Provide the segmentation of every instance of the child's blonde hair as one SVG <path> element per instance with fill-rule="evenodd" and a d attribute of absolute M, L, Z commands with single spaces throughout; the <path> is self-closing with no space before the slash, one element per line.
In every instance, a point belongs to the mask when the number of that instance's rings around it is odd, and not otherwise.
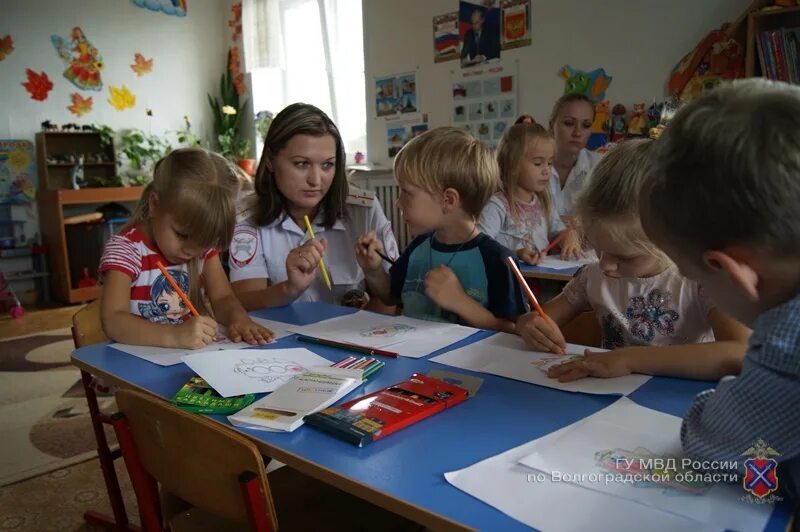
<path fill-rule="evenodd" d="M 552 140 L 552 135 L 542 126 L 538 124 L 519 123 L 508 128 L 499 142 L 497 150 L 497 159 L 499 167 L 502 190 L 508 201 L 510 214 L 515 221 L 519 220 L 520 209 L 518 203 L 518 186 L 520 179 L 520 171 L 529 141 Z M 549 221 L 553 206 L 548 187 L 540 192 L 536 192 L 543 209 L 545 219 Z"/>
<path fill-rule="evenodd" d="M 491 196 L 498 187 L 500 181 L 498 165 L 489 147 L 461 129 L 453 127 L 439 127 L 426 132 L 412 139 L 396 155 L 393 168 L 396 180 L 410 183 L 435 196 L 440 196 L 448 187 L 456 190 L 459 194 L 463 210 L 477 219 Z"/>
<path fill-rule="evenodd" d="M 640 192 L 651 171 L 650 156 L 654 141 L 650 139 L 635 139 L 625 141 L 608 152 L 592 171 L 588 180 L 577 199 L 574 210 L 579 225 L 583 228 L 595 224 L 600 224 L 612 240 L 630 242 L 643 252 L 658 258 L 664 264 L 670 264 L 669 258 L 646 235 L 641 225 L 639 200 Z"/>
<path fill-rule="evenodd" d="M 231 241 L 236 220 L 236 199 L 240 184 L 236 172 L 230 163 L 220 155 L 200 148 L 181 148 L 173 151 L 158 161 L 154 168 L 153 180 L 145 188 L 134 213 L 124 229 L 145 222 L 152 216 L 153 202 L 157 200 L 157 210 L 171 214 L 181 229 L 187 233 L 192 243 L 203 248 L 227 249 Z M 188 262 L 190 298 L 197 308 L 202 308 L 201 293 L 198 281 L 199 258 Z"/>

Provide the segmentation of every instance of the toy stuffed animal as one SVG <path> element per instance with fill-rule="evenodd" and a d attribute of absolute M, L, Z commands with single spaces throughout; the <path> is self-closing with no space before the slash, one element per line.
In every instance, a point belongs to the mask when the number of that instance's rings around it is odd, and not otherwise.
<path fill-rule="evenodd" d="M 608 100 L 604 100 L 595 104 L 595 117 L 591 127 L 591 132 L 587 147 L 591 150 L 596 149 L 604 145 L 608 142 L 609 133 L 611 128 L 611 122 L 609 110 L 610 104 Z"/>
<path fill-rule="evenodd" d="M 626 116 L 626 107 L 622 104 L 617 104 L 612 108 L 611 131 L 611 142 L 619 142 L 625 138 L 627 121 Z"/>
<path fill-rule="evenodd" d="M 647 128 L 648 130 L 655 127 L 659 124 L 662 110 L 665 105 L 661 102 L 655 102 L 647 108 Z"/>
<path fill-rule="evenodd" d="M 632 113 L 628 127 L 628 136 L 640 136 L 644 135 L 646 130 L 645 107 L 645 103 L 640 103 L 638 104 L 634 104 Z"/>

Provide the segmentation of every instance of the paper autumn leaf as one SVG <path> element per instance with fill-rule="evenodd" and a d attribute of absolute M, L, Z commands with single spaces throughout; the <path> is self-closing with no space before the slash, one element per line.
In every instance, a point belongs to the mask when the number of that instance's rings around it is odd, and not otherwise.
<path fill-rule="evenodd" d="M 79 117 L 91 111 L 93 106 L 93 97 L 84 98 L 78 93 L 72 93 L 71 98 L 72 104 L 66 108 L 74 114 Z"/>
<path fill-rule="evenodd" d="M 30 69 L 26 69 L 27 81 L 22 84 L 29 93 L 32 99 L 40 101 L 43 101 L 47 99 L 49 91 L 53 89 L 53 84 L 49 79 L 46 73 L 43 72 L 39 74 Z"/>
<path fill-rule="evenodd" d="M 14 50 L 13 41 L 10 35 L 7 35 L 0 39 L 0 61 L 4 60 L 10 53 Z"/>
<path fill-rule="evenodd" d="M 135 53 L 135 63 L 130 66 L 133 71 L 140 77 L 146 73 L 152 72 L 153 62 L 153 58 L 147 59 L 140 53 Z"/>
<path fill-rule="evenodd" d="M 136 97 L 124 84 L 120 87 L 109 86 L 110 97 L 107 101 L 116 108 L 116 110 L 121 111 L 134 106 L 136 102 Z"/>

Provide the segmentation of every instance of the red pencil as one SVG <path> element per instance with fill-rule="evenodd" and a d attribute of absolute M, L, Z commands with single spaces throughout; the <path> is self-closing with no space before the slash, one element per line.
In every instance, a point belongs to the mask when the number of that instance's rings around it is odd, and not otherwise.
<path fill-rule="evenodd" d="M 541 251 L 541 255 L 547 255 L 547 253 L 561 242 L 568 234 L 570 230 L 569 229 L 565 229 L 550 242 L 545 249 Z"/>
<path fill-rule="evenodd" d="M 532 291 L 525 280 L 517 265 L 515 259 L 511 256 L 507 256 L 506 261 L 517 279 L 521 287 L 526 294 L 531 304 L 543 319 L 547 319 L 546 315 Z"/>
<path fill-rule="evenodd" d="M 348 350 L 369 355 L 378 355 L 396 358 L 400 355 L 397 352 L 387 351 L 375 348 L 342 342 L 318 338 L 301 335 L 297 335 L 297 340 L 302 342 L 311 343 Z"/>

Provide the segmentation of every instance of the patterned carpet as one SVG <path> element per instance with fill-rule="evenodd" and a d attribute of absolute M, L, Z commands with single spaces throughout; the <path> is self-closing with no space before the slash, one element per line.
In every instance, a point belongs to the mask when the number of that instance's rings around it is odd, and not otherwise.
<path fill-rule="evenodd" d="M 69 356 L 73 349 L 73 342 L 68 328 L 0 341 L 0 487 L 96 457 L 94 438 L 78 369 L 70 365 Z M 100 398 L 100 405 L 105 410 L 113 409 L 113 398 Z"/>

